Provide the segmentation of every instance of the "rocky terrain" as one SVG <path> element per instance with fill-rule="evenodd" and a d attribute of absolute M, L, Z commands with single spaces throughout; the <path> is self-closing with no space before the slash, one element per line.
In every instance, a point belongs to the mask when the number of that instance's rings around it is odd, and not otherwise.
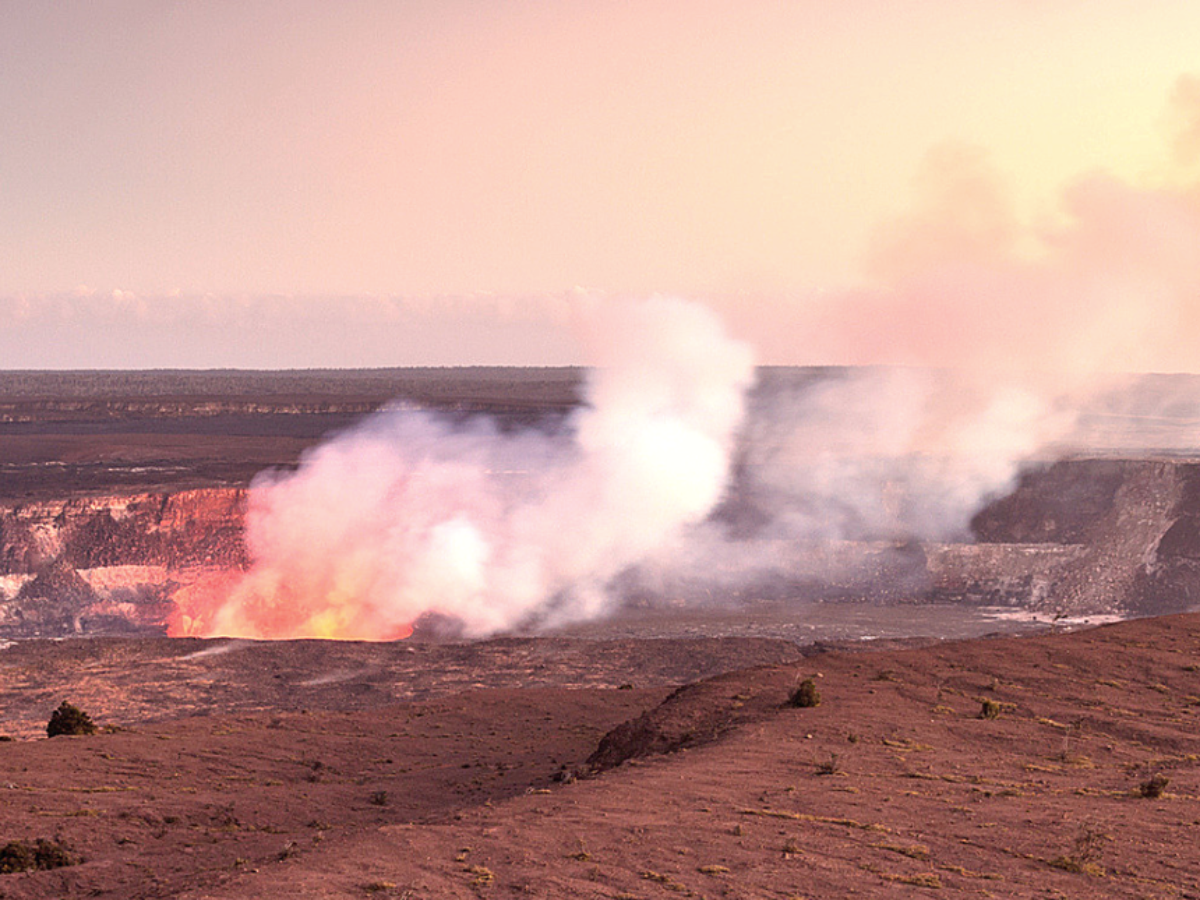
<path fill-rule="evenodd" d="M 141 633 L 162 634 L 170 624 L 175 599 L 241 571 L 248 563 L 241 535 L 247 488 L 260 470 L 294 468 L 304 451 L 379 406 L 432 408 L 452 417 L 486 411 L 502 428 L 552 428 L 579 402 L 581 372 L 569 368 L 321 372 L 0 373 L 0 637 Z M 954 543 L 906 541 L 783 543 L 774 551 L 783 564 L 769 579 L 728 593 L 740 605 L 785 602 L 792 598 L 893 603 L 955 603 L 1028 609 L 1046 617 L 1165 613 L 1200 604 L 1200 463 L 1185 455 L 1117 454 L 1109 451 L 1028 466 L 1012 492 L 995 498 L 974 516 L 970 538 Z M 830 374 L 822 370 L 764 370 L 758 392 L 800 387 Z M 736 480 L 722 511 L 754 519 L 756 499 Z M 700 607 L 712 601 L 710 587 L 672 586 L 671 600 Z M 1178 431 L 1194 411 L 1184 404 L 1175 419 L 1159 417 L 1154 427 Z M 649 606 L 662 601 L 653 588 L 630 590 L 629 602 Z M 1142 409 L 1125 395 L 1114 395 L 1111 413 Z M 1143 420 L 1108 414 L 1105 423 Z"/>
<path fill-rule="evenodd" d="M 1181 614 L 1083 631 L 951 642 L 928 639 L 805 645 L 766 637 L 612 638 L 612 631 L 459 643 L 426 635 L 396 643 L 206 640 L 163 637 L 181 595 L 247 566 L 241 526 L 251 477 L 265 467 L 292 468 L 306 448 L 385 401 L 435 406 L 454 416 L 487 408 L 505 426 L 553 427 L 577 400 L 578 372 L 471 372 L 285 373 L 7 374 L 0 386 L 0 898 L 315 898 L 570 897 L 842 898 L 853 896 L 1200 898 L 1194 839 L 1200 823 L 1200 614 Z M 769 634 L 798 599 L 884 602 L 900 617 L 943 603 L 1012 606 L 1052 616 L 1096 612 L 1146 615 L 1190 608 L 1200 599 L 1200 465 L 1185 455 L 1101 454 L 1028 467 L 1013 490 L 982 508 L 962 542 L 850 541 L 777 548 L 797 569 L 771 592 L 761 634 Z M 93 735 L 45 737 L 50 713 L 65 700 L 84 708 L 99 728 Z M 629 633 L 645 633 L 652 618 L 687 614 L 688 596 L 631 612 Z M 820 705 L 797 708 L 788 699 L 806 678 L 820 695 Z M 755 597 L 743 597 L 735 615 L 753 621 Z"/>
<path fill-rule="evenodd" d="M 261 470 L 293 468 L 305 450 L 384 405 L 431 408 L 453 417 L 485 411 L 505 428 L 556 420 L 577 403 L 581 373 L 573 369 L 502 369 L 474 368 L 277 372 L 0 372 L 0 636 L 19 637 L 77 634 L 163 633 L 172 610 L 171 596 L 217 575 L 239 570 L 246 562 L 241 530 L 246 488 Z"/>
<path fill-rule="evenodd" d="M 59 501 L 36 501 L 0 508 L 0 634 L 12 637 L 47 635 L 122 633 L 127 632 L 162 633 L 173 611 L 172 596 L 206 578 L 243 567 L 245 563 L 242 523 L 245 498 L 244 488 L 209 488 L 187 491 L 86 497 Z"/>
<path fill-rule="evenodd" d="M 1044 590 L 1043 604 L 1066 613 L 1110 607 L 1141 614 L 1185 610 L 1200 600 L 1200 528 L 1200 466 L 1196 462 L 1158 459 L 1096 459 L 1063 461 L 1025 476 L 1013 493 L 990 504 L 971 523 L 980 541 L 990 543 L 1038 543 L 1077 548 L 1073 554 L 1066 554 Z"/>
<path fill-rule="evenodd" d="M 780 549 L 793 559 L 797 578 L 789 589 L 804 597 L 855 600 L 867 594 L 874 602 L 948 602 L 1028 608 L 1047 615 L 1156 614 L 1186 610 L 1200 603 L 1200 464 L 1183 460 L 1069 459 L 1029 470 L 1012 493 L 989 504 L 973 519 L 974 541 L 952 544 L 854 543 Z M 243 569 L 247 562 L 241 531 L 247 488 L 241 484 L 178 490 L 106 494 L 61 499 L 0 502 L 0 638 L 76 634 L 163 633 L 173 609 L 172 596 L 206 580 Z"/>
<path fill-rule="evenodd" d="M 68 866 L 0 875 L 4 898 L 430 898 L 461 897 L 708 898 L 935 896 L 1030 898 L 1182 898 L 1200 896 L 1194 844 L 1200 823 L 1200 616 L 1184 615 L 1063 634 L 797 655 L 794 647 L 726 641 L 658 648 L 655 642 L 483 642 L 432 652 L 429 646 L 275 644 L 115 639 L 23 642 L 0 651 L 1 729 L 22 737 L 0 744 L 0 841 L 54 847 Z M 65 695 L 85 706 L 102 729 L 93 736 L 38 738 L 33 724 Z M 820 705 L 797 709 L 786 702 L 800 679 L 813 679 Z M 9 714 L 14 695 L 39 700 Z"/>

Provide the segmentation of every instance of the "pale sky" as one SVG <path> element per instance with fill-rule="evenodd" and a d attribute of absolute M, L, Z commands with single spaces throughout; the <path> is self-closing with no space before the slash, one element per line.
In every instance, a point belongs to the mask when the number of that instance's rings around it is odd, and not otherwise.
<path fill-rule="evenodd" d="M 575 363 L 577 352 L 567 326 L 572 297 L 669 293 L 709 300 L 769 363 L 926 362 L 1057 356 L 1067 365 L 1200 370 L 1200 167 L 1200 4 L 1190 0 L 913 0 L 644 0 L 632 2 L 462 0 L 169 2 L 165 0 L 7 0 L 0 16 L 0 367 L 276 366 Z"/>

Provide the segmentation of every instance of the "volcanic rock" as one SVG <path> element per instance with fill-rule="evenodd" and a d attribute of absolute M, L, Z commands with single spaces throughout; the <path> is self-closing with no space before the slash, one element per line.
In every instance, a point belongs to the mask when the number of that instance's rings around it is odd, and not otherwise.
<path fill-rule="evenodd" d="M 382 680 L 413 688 L 449 661 L 437 646 L 345 644 L 316 655 L 319 642 L 254 643 L 115 639 L 23 642 L 0 650 L 0 672 L 27 697 L 40 697 L 43 724 L 69 680 L 97 723 L 123 725 L 91 737 L 48 740 L 34 735 L 0 743 L 0 833 L 14 842 L 54 837 L 80 862 L 61 869 L 0 875 L 0 889 L 9 900 L 103 896 L 221 900 L 375 896 L 446 897 L 803 896 L 817 900 L 917 894 L 1105 898 L 1200 894 L 1192 823 L 1200 819 L 1200 741 L 1195 722 L 1200 616 L 1184 614 L 1065 634 L 941 643 L 915 649 L 828 653 L 724 674 L 675 691 L 644 677 L 662 651 L 654 641 L 528 645 L 477 644 L 454 647 L 453 660 L 478 664 L 456 674 L 483 685 L 399 704 L 391 694 L 365 692 L 381 659 L 436 654 Z M 705 736 L 665 754 L 643 754 L 585 779 L 569 777 L 627 721 L 656 722 L 660 734 Z M 273 671 L 292 683 L 341 674 L 312 689 L 337 693 L 305 709 L 251 706 L 269 695 Z M 822 705 L 798 710 L 783 703 L 796 678 L 820 678 Z M 570 688 L 590 666 L 610 686 Z M 0 703 L 0 734 L 15 732 L 8 695 Z M 156 701 L 136 709 L 118 701 L 135 690 Z M 215 704 L 201 713 L 188 698 L 206 690 Z M 993 720 L 977 717 L 983 698 L 1000 710 Z M 706 650 L 678 647 L 680 663 Z M 504 681 L 525 671 L 538 683 Z"/>

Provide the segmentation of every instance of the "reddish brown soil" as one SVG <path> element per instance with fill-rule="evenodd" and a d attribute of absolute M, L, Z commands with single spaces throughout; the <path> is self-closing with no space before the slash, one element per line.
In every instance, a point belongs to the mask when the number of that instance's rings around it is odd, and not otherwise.
<path fill-rule="evenodd" d="M 390 643 L 306 640 L 266 642 L 159 638 L 98 638 L 57 641 L 21 641 L 0 650 L 0 734 L 23 738 L 42 736 L 50 711 L 65 698 L 89 711 L 100 722 L 124 727 L 191 716 L 249 712 L 368 711 L 404 701 L 434 699 L 480 688 L 599 688 L 671 686 L 747 666 L 786 662 L 799 657 L 798 647 L 786 641 L 750 638 L 604 641 L 557 638 L 506 638 L 464 643 L 437 643 L 412 640 Z"/>
<path fill-rule="evenodd" d="M 88 738 L 32 739 L 0 744 L 0 839 L 61 838 L 86 860 L 69 868 L 0 877 L 5 898 L 109 896 L 210 898 L 439 897 L 788 897 L 907 896 L 1200 897 L 1200 615 L 1136 621 L 1075 634 L 948 643 L 920 649 L 830 653 L 783 665 L 740 670 L 668 694 L 668 688 L 481 688 L 429 701 L 360 710 L 221 714 L 147 724 Z M 608 764 L 632 752 L 625 762 L 588 777 L 553 781 L 556 771 L 580 772 L 607 730 L 646 711 L 639 724 L 625 729 Z M 807 710 L 783 705 L 791 687 L 804 675 L 816 679 L 823 703 Z M 1158 772 L 1171 779 L 1163 797 L 1143 798 L 1138 785 Z M 984 699 L 1000 705 L 997 719 L 978 718 Z"/>
<path fill-rule="evenodd" d="M 896 896 L 1200 898 L 1200 616 L 1178 616 L 1066 635 L 831 653 L 805 658 L 784 642 L 507 640 L 472 644 L 239 643 L 130 639 L 25 642 L 0 650 L 0 733 L 17 739 L 0 743 L 0 842 L 58 839 L 81 861 L 63 869 L 0 876 L 2 900 L 53 898 L 595 897 L 826 898 Z M 577 399 L 576 373 L 464 372 L 257 375 L 253 373 L 7 375 L 0 386 L 0 499 L 8 501 L 245 483 L 262 467 L 294 464 L 305 447 L 393 396 L 459 413 L 487 408 L 507 427 L 560 417 Z M 1062 509 L 1095 518 L 1098 547 L 1115 546 L 1104 526 L 1121 486 L 1115 481 L 1073 495 L 1069 478 L 1044 518 L 1062 523 Z M 89 737 L 44 739 L 48 713 L 66 697 L 118 730 Z M 1173 526 L 1169 563 L 1188 570 L 1194 556 L 1191 520 Z M 783 702 L 799 678 L 812 676 L 824 697 L 816 709 L 789 709 Z M 1143 798 L 1138 786 L 1157 773 L 1171 779 L 1163 797 Z M 1039 522 L 1036 498 L 1025 498 L 1015 518 Z M 1023 539 L 1076 540 L 1032 526 Z M 998 705 L 998 718 L 978 718 L 984 699 Z M 1145 498 L 1162 500 L 1155 481 Z M 1083 571 L 1083 587 L 1102 583 Z"/>

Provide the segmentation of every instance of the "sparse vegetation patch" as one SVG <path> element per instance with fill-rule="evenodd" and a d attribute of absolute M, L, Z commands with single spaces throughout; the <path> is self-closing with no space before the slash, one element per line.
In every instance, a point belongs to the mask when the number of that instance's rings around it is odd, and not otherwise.
<path fill-rule="evenodd" d="M 1164 793 L 1169 783 L 1170 779 L 1160 773 L 1156 773 L 1139 784 L 1139 793 L 1141 797 L 1149 799 L 1156 799 L 1161 797 Z"/>
<path fill-rule="evenodd" d="M 789 696 L 789 705 L 798 708 L 810 708 L 818 706 L 822 700 L 813 678 L 806 678 L 794 688 Z"/>
<path fill-rule="evenodd" d="M 495 877 L 493 872 L 485 866 L 477 865 L 466 867 L 465 872 L 472 876 L 471 883 L 474 886 L 484 886 L 492 883 Z"/>
<path fill-rule="evenodd" d="M 86 712 L 64 700 L 56 710 L 52 713 L 47 725 L 47 735 L 52 738 L 61 735 L 92 735 L 96 733 L 96 727 Z"/>
<path fill-rule="evenodd" d="M 1069 853 L 1049 861 L 1049 865 L 1065 871 L 1097 877 L 1104 875 L 1104 869 L 1098 864 L 1102 842 L 1107 837 L 1090 825 L 1084 825 L 1076 836 L 1072 849 Z"/>
<path fill-rule="evenodd" d="M 826 760 L 817 764 L 816 770 L 816 774 L 826 776 L 841 774 L 840 762 L 840 758 L 839 754 L 831 752 Z"/>
<path fill-rule="evenodd" d="M 919 873 L 912 875 L 897 875 L 883 874 L 885 880 L 913 886 L 939 889 L 943 886 L 938 875 L 934 873 Z"/>
<path fill-rule="evenodd" d="M 983 719 L 996 719 L 1000 716 L 1002 707 L 1000 703 L 990 699 L 984 699 L 981 704 L 981 708 L 978 714 L 978 718 Z"/>
<path fill-rule="evenodd" d="M 39 839 L 32 844 L 21 841 L 9 842 L 0 849 L 0 875 L 34 870 L 45 870 L 74 865 L 77 861 L 60 842 L 43 839 Z"/>

